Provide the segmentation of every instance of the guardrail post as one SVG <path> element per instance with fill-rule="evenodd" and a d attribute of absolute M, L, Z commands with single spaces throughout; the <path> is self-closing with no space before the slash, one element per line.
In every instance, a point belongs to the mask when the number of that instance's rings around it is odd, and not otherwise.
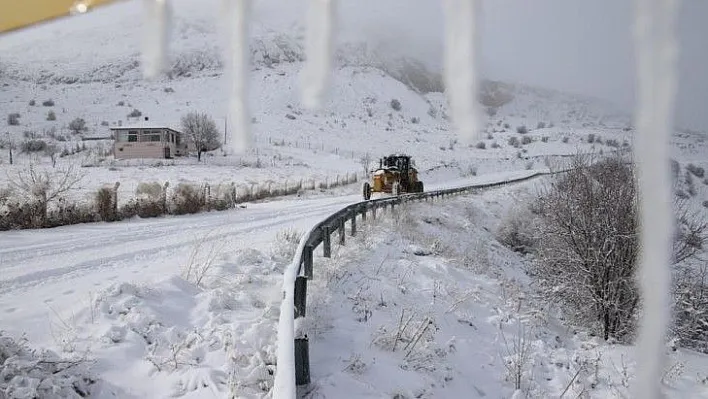
<path fill-rule="evenodd" d="M 307 284 L 307 278 L 303 276 L 298 276 L 295 281 L 294 292 L 294 318 L 305 317 L 306 313 L 306 306 Z"/>
<path fill-rule="evenodd" d="M 351 234 L 352 236 L 356 236 L 356 217 L 357 213 L 354 209 L 351 213 Z"/>
<path fill-rule="evenodd" d="M 362 217 L 362 221 L 366 221 L 367 217 L 367 208 L 368 207 L 364 206 L 363 211 L 361 213 Z"/>
<path fill-rule="evenodd" d="M 372 219 L 375 220 L 376 220 L 376 214 L 377 208 L 378 207 L 374 206 L 371 208 L 372 214 Z"/>
<path fill-rule="evenodd" d="M 309 345 L 307 336 L 300 338 L 295 338 L 294 342 L 295 360 L 295 375 L 296 385 L 300 386 L 309 384 L 311 382 L 310 378 L 309 355 Z"/>
<path fill-rule="evenodd" d="M 305 245 L 303 252 L 304 272 L 306 279 L 313 279 L 313 256 L 314 248 L 310 245 Z"/>
<path fill-rule="evenodd" d="M 339 241 L 340 245 L 345 245 L 345 220 L 346 219 L 342 218 L 339 223 Z"/>
<path fill-rule="evenodd" d="M 330 227 L 328 226 L 324 226 L 323 229 L 323 256 L 326 258 L 331 258 L 331 246 Z"/>

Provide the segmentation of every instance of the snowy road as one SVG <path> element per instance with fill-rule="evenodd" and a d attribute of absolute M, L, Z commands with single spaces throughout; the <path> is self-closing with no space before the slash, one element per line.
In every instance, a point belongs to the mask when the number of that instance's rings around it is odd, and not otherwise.
<path fill-rule="evenodd" d="M 92 294 L 114 283 L 124 281 L 138 283 L 159 279 L 179 272 L 186 262 L 194 245 L 207 235 L 209 240 L 221 240 L 226 243 L 225 250 L 252 248 L 267 251 L 278 231 L 290 227 L 304 231 L 329 214 L 348 204 L 359 200 L 358 196 L 350 196 L 307 199 L 294 199 L 249 205 L 244 209 L 180 217 L 138 220 L 115 223 L 88 224 L 50 229 L 4 232 L 0 234 L 0 317 L 3 329 L 11 333 L 27 332 L 30 339 L 41 344 L 48 336 L 50 322 L 58 317 L 69 317 L 75 309 L 88 305 Z"/>

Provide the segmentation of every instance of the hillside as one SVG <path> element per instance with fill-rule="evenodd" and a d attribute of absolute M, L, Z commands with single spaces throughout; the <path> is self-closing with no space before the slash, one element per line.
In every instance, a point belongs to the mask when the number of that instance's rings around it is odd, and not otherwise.
<path fill-rule="evenodd" d="M 179 183 L 234 185 L 241 191 L 306 183 L 314 188 L 269 201 L 248 201 L 238 208 L 194 215 L 156 218 L 129 217 L 116 223 L 90 223 L 37 230 L 0 231 L 0 365 L 0 397 L 34 397 L 36 391 L 52 397 L 73 397 L 89 392 L 91 397 L 270 397 L 272 393 L 282 276 L 302 233 L 331 213 L 361 199 L 360 180 L 380 156 L 397 151 L 412 154 L 428 190 L 455 185 L 500 181 L 560 167 L 575 152 L 630 152 L 635 134 L 630 117 L 597 99 L 513 83 L 485 81 L 481 95 L 486 123 L 477 143 L 461 145 L 447 118 L 448 109 L 439 76 L 416 58 L 392 52 L 357 37 L 349 26 L 341 37 L 329 99 L 320 111 L 305 110 L 300 104 L 299 75 L 303 65 L 301 2 L 257 1 L 251 42 L 252 68 L 249 78 L 254 146 L 244 155 L 227 156 L 213 150 L 200 162 L 194 157 L 165 160 L 114 160 L 110 140 L 82 141 L 82 137 L 108 137 L 111 127 L 144 122 L 179 127 L 181 116 L 190 111 L 206 111 L 223 129 L 226 97 L 217 1 L 173 0 L 175 15 L 169 74 L 154 81 L 144 81 L 140 74 L 141 2 L 121 2 L 91 13 L 0 36 L 0 216 L 7 208 L 6 198 L 25 199 L 10 183 L 31 168 L 52 173 L 74 166 L 84 177 L 64 198 L 93 205 L 99 187 L 120 182 L 118 201 L 122 207 L 138 195 L 140 183 L 168 182 L 171 195 Z M 547 178 L 432 203 L 410 205 L 361 224 L 358 236 L 335 248 L 332 260 L 315 253 L 316 272 L 308 292 L 312 377 L 309 397 L 348 397 L 454 398 L 475 393 L 480 397 L 626 397 L 636 367 L 632 346 L 603 341 L 569 325 L 536 298 L 527 272 L 535 257 L 510 250 L 498 238 L 501 227 L 522 211 Z M 707 215 L 708 179 L 700 168 L 708 168 L 706 133 L 678 130 L 672 140 L 677 195 L 688 199 L 693 209 Z M 708 360 L 696 351 L 666 349 L 670 359 L 663 382 L 668 398 L 707 396 Z M 59 151 L 55 166 L 46 150 L 22 151 L 38 140 Z M 88 130 L 74 135 L 67 125 L 76 118 L 85 118 Z M 358 182 L 330 189 L 321 188 L 357 176 Z M 523 363 L 516 377 L 513 362 Z M 404 314 L 411 326 L 400 326 Z M 15 148 L 10 165 L 9 147 Z"/>

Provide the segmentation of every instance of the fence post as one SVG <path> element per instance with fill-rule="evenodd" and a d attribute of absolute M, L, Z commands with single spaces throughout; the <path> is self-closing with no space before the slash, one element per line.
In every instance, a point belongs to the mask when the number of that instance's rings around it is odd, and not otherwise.
<path fill-rule="evenodd" d="M 328 226 L 324 226 L 323 229 L 323 256 L 326 258 L 331 258 L 331 246 L 330 227 Z"/>
<path fill-rule="evenodd" d="M 295 373 L 296 385 L 300 386 L 310 384 L 309 345 L 307 336 L 300 338 L 295 338 L 294 342 L 295 356 Z"/>
<path fill-rule="evenodd" d="M 307 284 L 307 278 L 303 276 L 298 276 L 295 281 L 294 292 L 294 318 L 305 317 L 306 313 L 306 306 Z"/>
<path fill-rule="evenodd" d="M 120 182 L 116 182 L 114 187 L 113 198 L 113 218 L 114 220 L 118 220 L 118 189 L 120 185 Z"/>
<path fill-rule="evenodd" d="M 314 248 L 310 245 L 306 245 L 303 252 L 304 270 L 304 274 L 307 279 L 313 279 L 313 256 Z"/>
<path fill-rule="evenodd" d="M 342 218 L 339 223 L 339 241 L 340 245 L 345 245 L 345 220 L 346 219 Z"/>
<path fill-rule="evenodd" d="M 352 236 L 356 236 L 356 217 L 357 213 L 355 208 L 351 213 L 351 234 Z"/>

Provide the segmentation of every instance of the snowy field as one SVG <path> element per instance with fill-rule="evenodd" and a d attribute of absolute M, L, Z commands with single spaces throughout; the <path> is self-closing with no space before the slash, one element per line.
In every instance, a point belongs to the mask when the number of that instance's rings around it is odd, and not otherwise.
<path fill-rule="evenodd" d="M 445 96 L 435 90 L 439 77 L 342 34 L 329 98 L 321 111 L 303 110 L 299 95 L 303 55 L 297 2 L 257 1 L 251 46 L 250 102 L 255 145 L 246 153 L 229 157 L 216 150 L 199 162 L 194 157 L 171 160 L 115 160 L 110 152 L 112 141 L 82 141 L 82 137 L 107 137 L 112 127 L 140 122 L 127 116 L 136 109 L 153 123 L 179 128 L 180 117 L 190 111 L 205 111 L 224 127 L 226 84 L 216 23 L 216 1 L 176 0 L 170 76 L 147 82 L 140 77 L 140 2 L 122 2 L 73 19 L 53 22 L 0 37 L 0 213 L 3 196 L 12 181 L 31 166 L 54 173 L 73 166 L 84 176 L 65 198 L 72 201 L 92 201 L 98 188 L 120 182 L 119 203 L 134 197 L 139 183 L 235 185 L 243 189 L 260 186 L 338 181 L 376 166 L 380 156 L 399 151 L 412 154 L 427 190 L 496 181 L 565 165 L 569 156 L 578 152 L 606 153 L 632 149 L 634 132 L 630 119 L 597 100 L 518 84 L 490 83 L 489 97 L 498 89 L 509 102 L 486 110 L 484 129 L 475 143 L 459 143 L 449 122 Z M 69 397 L 87 393 L 93 398 L 234 397 L 271 397 L 276 357 L 277 324 L 282 296 L 283 272 L 297 246 L 297 237 L 325 217 L 361 198 L 361 182 L 329 190 L 315 190 L 219 212 L 59 227 L 50 229 L 0 232 L 0 398 Z M 632 347 L 605 342 L 566 325 L 535 297 L 526 271 L 533 258 L 512 252 L 496 240 L 498 226 L 546 180 L 542 179 L 434 203 L 412 205 L 361 226 L 358 237 L 335 249 L 333 259 L 315 258 L 315 278 L 308 289 L 308 326 L 312 384 L 305 393 L 311 398 L 609 397 L 628 398 L 636 364 Z M 686 171 L 708 167 L 708 135 L 679 129 L 672 138 L 672 157 L 679 163 L 675 189 L 697 213 L 708 214 L 708 177 Z M 662 382 L 667 398 L 708 398 L 708 357 L 696 352 L 666 349 L 669 359 Z M 23 152 L 21 147 L 30 140 L 41 140 L 58 150 L 55 166 L 45 151 Z M 67 127 L 74 118 L 84 118 L 88 129 L 76 135 Z M 8 124 L 12 113 L 18 113 L 17 124 Z M 9 148 L 16 148 L 10 165 Z"/>

